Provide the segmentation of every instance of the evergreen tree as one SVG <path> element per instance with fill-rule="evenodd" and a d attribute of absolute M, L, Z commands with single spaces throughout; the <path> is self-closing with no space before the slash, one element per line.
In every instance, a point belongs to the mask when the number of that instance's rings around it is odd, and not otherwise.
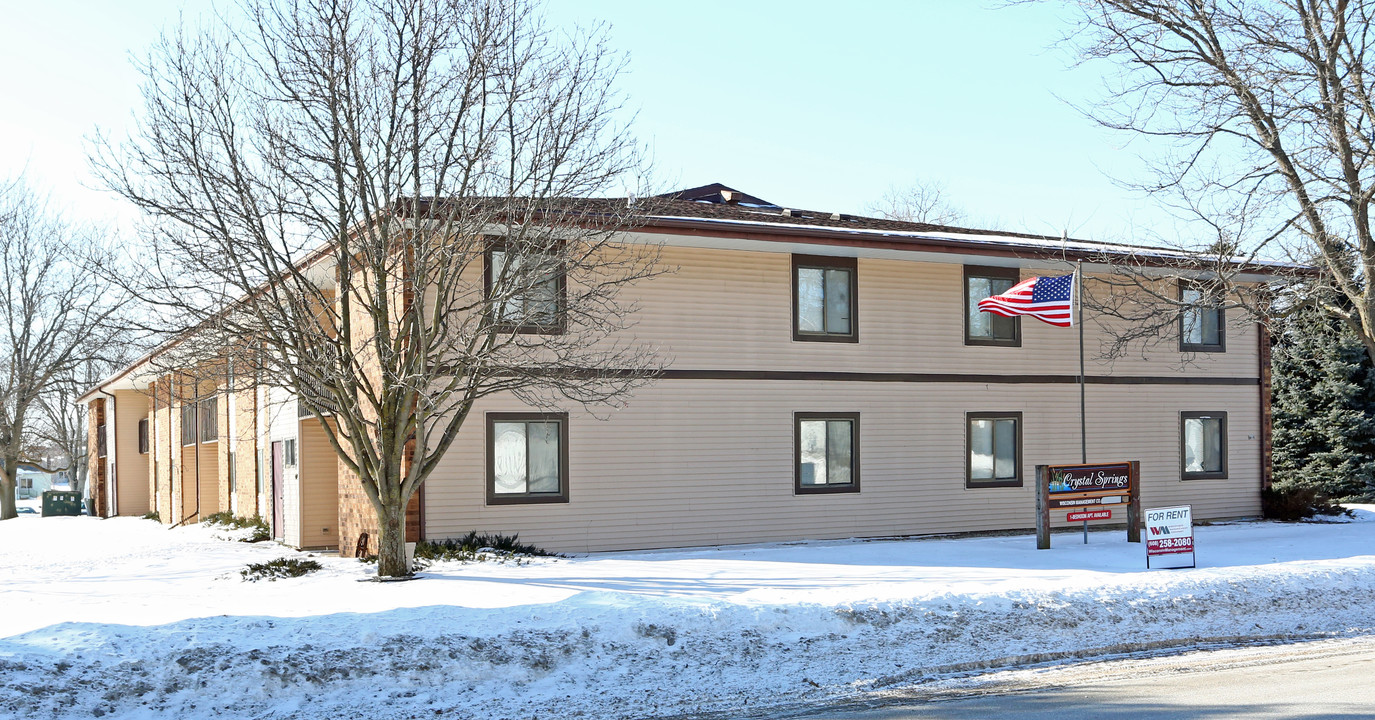
<path fill-rule="evenodd" d="M 1342 502 L 1375 497 L 1375 371 L 1360 339 L 1338 321 L 1314 311 L 1302 311 L 1284 319 L 1274 335 L 1272 360 L 1273 376 L 1273 467 L 1275 488 L 1308 487 Z"/>

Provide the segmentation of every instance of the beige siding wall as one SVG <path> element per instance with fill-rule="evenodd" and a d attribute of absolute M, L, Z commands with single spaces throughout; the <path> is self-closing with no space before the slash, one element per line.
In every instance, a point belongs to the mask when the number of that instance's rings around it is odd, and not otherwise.
<path fill-rule="evenodd" d="M 957 383 L 665 381 L 637 395 L 629 407 L 603 421 L 574 413 L 570 430 L 570 501 L 566 504 L 487 506 L 485 500 L 485 429 L 482 412 L 520 409 L 513 402 L 484 404 L 426 486 L 427 536 L 440 538 L 476 530 L 511 533 L 551 549 L 573 551 L 765 541 L 795 538 L 829 538 L 1023 528 L 1034 526 L 1033 466 L 1079 461 L 1077 387 L 1070 385 L 992 385 Z M 1140 460 L 1145 506 L 1190 503 L 1200 519 L 1259 513 L 1258 390 L 1253 387 L 1103 386 L 1089 388 L 1089 461 Z M 858 494 L 794 495 L 793 411 L 860 412 L 861 490 Z M 1023 488 L 965 488 L 965 411 L 1020 411 L 1024 420 Z M 1228 412 L 1228 480 L 1180 481 L 1179 412 L 1192 410 Z"/>
<path fill-rule="evenodd" d="M 337 454 L 329 443 L 324 430 L 316 419 L 312 417 L 300 420 L 298 459 L 299 465 L 301 526 L 299 547 L 308 548 L 337 547 L 339 543 L 338 522 L 339 467 Z"/>
<path fill-rule="evenodd" d="M 963 340 L 963 265 L 862 258 L 858 260 L 859 344 L 795 342 L 791 339 L 791 262 L 789 254 L 678 248 L 664 248 L 664 263 L 677 271 L 633 287 L 628 296 L 640 302 L 633 334 L 641 340 L 659 344 L 675 369 L 810 370 L 888 372 L 1036 374 L 1078 374 L 1077 331 L 1022 319 L 1023 342 L 1020 348 L 965 346 Z M 1090 317 L 1086 337 L 1090 374 L 1134 375 L 1257 376 L 1257 347 L 1254 325 L 1239 320 L 1228 327 L 1227 352 L 1199 354 L 1187 359 L 1175 350 L 1178 340 L 1172 337 L 1147 355 L 1133 354 L 1110 364 L 1093 359 L 1102 339 L 1096 320 Z M 1046 271 L 1066 275 L 1071 267 Z M 1024 278 L 1038 273 L 1024 269 Z"/>
<path fill-rule="evenodd" d="M 149 397 L 139 390 L 114 391 L 115 398 L 114 407 L 115 432 L 114 436 L 116 471 L 115 475 L 117 515 L 141 515 L 151 510 L 148 479 L 149 467 L 149 455 L 140 453 L 138 443 L 138 422 L 149 417 Z"/>
<path fill-rule="evenodd" d="M 1026 528 L 1034 526 L 1034 465 L 1079 462 L 1078 388 L 1073 383 L 929 382 L 863 382 L 812 380 L 663 379 L 636 395 L 605 422 L 571 410 L 569 503 L 487 506 L 485 495 L 485 412 L 525 409 L 508 397 L 481 403 L 426 488 L 426 536 L 439 539 L 473 530 L 512 533 L 551 549 L 570 551 Z M 791 267 L 789 254 L 666 248 L 664 260 L 677 272 L 635 287 L 637 339 L 659 345 L 673 370 L 701 370 L 1074 376 L 1078 371 L 1077 332 L 1023 319 L 1021 347 L 974 347 L 963 343 L 963 265 L 862 258 L 858 260 L 859 344 L 795 342 L 791 339 Z M 1089 384 L 1089 461 L 1141 460 L 1144 505 L 1191 503 L 1200 519 L 1258 514 L 1261 454 L 1258 386 L 1254 384 L 1181 384 L 1183 378 L 1257 378 L 1257 337 L 1253 326 L 1238 321 L 1228 326 L 1227 352 L 1183 356 L 1172 336 L 1150 350 L 1109 363 L 1093 360 L 1102 338 L 1093 319 L 1087 324 L 1090 376 L 1157 377 L 1156 384 Z M 860 412 L 861 493 L 794 495 L 793 412 Z M 1022 488 L 965 488 L 965 412 L 1014 411 L 1024 414 Z M 1225 480 L 1181 481 L 1179 416 L 1182 411 L 1227 411 L 1229 477 Z"/>

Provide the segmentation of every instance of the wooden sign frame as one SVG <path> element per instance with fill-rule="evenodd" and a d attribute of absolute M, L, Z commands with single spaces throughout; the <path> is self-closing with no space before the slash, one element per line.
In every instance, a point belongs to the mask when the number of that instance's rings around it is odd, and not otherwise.
<path fill-rule="evenodd" d="M 1056 470 L 1105 467 L 1126 465 L 1129 469 L 1129 481 L 1126 523 L 1127 527 L 1127 542 L 1141 543 L 1142 512 L 1140 498 L 1140 461 L 1063 465 L 1036 465 L 1036 529 L 1038 549 L 1050 549 L 1050 514 L 1052 499 L 1049 486 L 1052 472 Z M 1088 501 L 1099 500 L 1104 496 L 1119 497 L 1123 494 L 1120 490 L 1113 492 L 1098 490 L 1090 490 L 1070 494 L 1064 493 L 1057 494 L 1057 500 L 1080 500 L 1074 507 L 1086 509 L 1119 506 L 1123 504 L 1104 505 Z M 1068 509 L 1062 506 L 1056 509 Z"/>

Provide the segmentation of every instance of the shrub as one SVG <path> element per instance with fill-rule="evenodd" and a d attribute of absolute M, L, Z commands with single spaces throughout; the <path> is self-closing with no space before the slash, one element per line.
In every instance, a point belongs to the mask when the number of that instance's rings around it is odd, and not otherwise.
<path fill-rule="evenodd" d="M 321 563 L 314 560 L 294 558 L 280 558 L 264 563 L 251 563 L 240 573 L 245 581 L 255 581 L 264 580 L 273 581 L 280 579 L 304 576 L 309 573 L 322 569 Z"/>
<path fill-rule="evenodd" d="M 240 538 L 240 542 L 253 543 L 266 541 L 271 539 L 270 530 L 265 520 L 256 515 L 249 517 L 236 517 L 228 512 L 219 512 L 207 516 L 202 523 L 207 526 L 216 525 L 230 529 L 249 529 L 253 531 L 248 537 Z"/>
<path fill-rule="evenodd" d="M 207 525 L 220 525 L 234 527 L 235 518 L 230 512 L 224 511 L 211 514 L 207 516 L 203 519 L 202 524 Z"/>
<path fill-rule="evenodd" d="M 140 519 L 149 520 L 160 522 L 160 513 L 157 511 L 152 511 L 140 516 Z"/>
<path fill-rule="evenodd" d="M 418 565 L 422 566 L 441 561 L 480 562 L 492 561 L 501 562 L 513 561 L 520 565 L 528 557 L 561 557 L 557 554 L 549 552 L 532 545 L 520 543 L 517 535 L 508 536 L 482 534 L 472 531 L 463 537 L 432 541 L 422 541 L 416 544 L 415 557 Z"/>
<path fill-rule="evenodd" d="M 1330 516 L 1351 515 L 1350 511 L 1344 509 L 1314 487 L 1294 484 L 1278 485 L 1262 491 L 1262 508 L 1264 516 L 1268 519 L 1287 521 L 1303 520 L 1318 515 Z"/>

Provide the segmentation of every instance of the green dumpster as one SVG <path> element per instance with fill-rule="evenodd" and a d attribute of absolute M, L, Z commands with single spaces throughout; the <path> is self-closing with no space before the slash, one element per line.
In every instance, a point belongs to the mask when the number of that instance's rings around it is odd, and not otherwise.
<path fill-rule="evenodd" d="M 81 514 L 81 494 L 73 491 L 58 491 L 50 490 L 42 492 L 42 516 L 76 516 Z"/>

